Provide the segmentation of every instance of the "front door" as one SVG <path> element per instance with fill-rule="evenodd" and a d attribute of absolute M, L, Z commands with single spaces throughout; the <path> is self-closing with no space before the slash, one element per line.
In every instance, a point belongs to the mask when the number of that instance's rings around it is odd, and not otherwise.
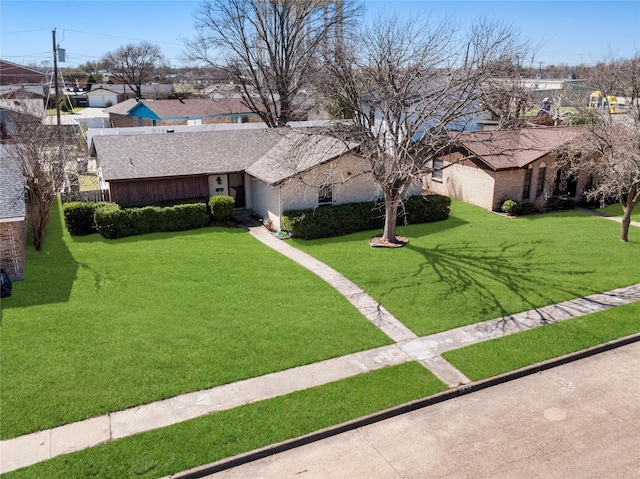
<path fill-rule="evenodd" d="M 235 208 L 242 208 L 246 207 L 245 193 L 244 184 L 244 173 L 232 173 L 228 175 L 229 187 L 229 194 L 235 201 Z"/>
<path fill-rule="evenodd" d="M 565 168 L 558 170 L 556 178 L 556 182 L 554 191 L 554 195 L 559 196 L 564 196 L 575 197 L 577 192 L 577 180 L 575 176 L 567 172 Z"/>

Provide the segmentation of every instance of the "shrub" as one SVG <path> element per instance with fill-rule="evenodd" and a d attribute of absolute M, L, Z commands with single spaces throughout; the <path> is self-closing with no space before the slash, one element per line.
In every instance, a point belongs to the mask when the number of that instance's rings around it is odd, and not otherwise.
<path fill-rule="evenodd" d="M 232 197 L 223 195 L 217 195 L 211 197 L 208 202 L 211 213 L 215 221 L 220 222 L 228 221 L 232 219 L 235 205 L 235 201 Z"/>
<path fill-rule="evenodd" d="M 180 231 L 199 228 L 207 225 L 210 221 L 210 216 L 206 204 L 202 203 L 186 204 L 163 208 L 150 206 L 138 208 L 121 209 L 117 204 L 109 204 L 96 210 L 95 217 L 96 229 L 106 238 L 113 239 L 135 235 L 159 232 Z"/>
<path fill-rule="evenodd" d="M 113 239 L 131 235 L 132 231 L 129 221 L 129 216 L 126 211 L 121 209 L 116 203 L 109 203 L 98 207 L 95 211 L 94 218 L 96 229 L 104 238 Z"/>
<path fill-rule="evenodd" d="M 353 203 L 331 206 L 325 206 L 312 209 L 284 211 L 282 218 L 282 229 L 289 232 L 291 236 L 306 239 L 312 239 L 335 236 L 339 236 L 356 232 L 382 228 L 384 224 L 384 202 L 380 201 Z M 429 195 L 427 196 L 417 196 L 406 199 L 404 203 L 404 208 L 399 211 L 398 223 L 415 224 L 442 220 L 448 217 L 450 209 L 450 198 L 438 195 Z"/>
<path fill-rule="evenodd" d="M 94 215 L 97 208 L 108 203 L 78 202 L 71 202 L 64 204 L 63 208 L 65 223 L 67 229 L 72 236 L 79 236 L 91 234 L 97 232 L 97 231 L 94 219 Z"/>
<path fill-rule="evenodd" d="M 509 199 L 502 204 L 501 210 L 506 213 L 510 215 L 514 215 L 514 216 L 518 214 L 520 210 L 520 206 L 516 201 Z"/>
<path fill-rule="evenodd" d="M 552 196 L 546 199 L 545 204 L 545 211 L 555 211 L 571 209 L 575 208 L 575 202 L 565 197 Z"/>
<path fill-rule="evenodd" d="M 538 212 L 538 208 L 532 203 L 523 203 L 520 205 L 520 209 L 519 214 L 520 216 L 533 214 Z"/>

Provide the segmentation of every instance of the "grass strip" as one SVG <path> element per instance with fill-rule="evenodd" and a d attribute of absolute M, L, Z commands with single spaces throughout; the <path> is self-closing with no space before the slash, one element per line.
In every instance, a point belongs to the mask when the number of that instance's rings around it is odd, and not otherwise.
<path fill-rule="evenodd" d="M 460 370 L 470 379 L 476 381 L 585 349 L 619 338 L 640 332 L 640 301 L 580 317 L 571 319 L 530 330 L 446 352 L 442 356 Z"/>
<path fill-rule="evenodd" d="M 446 386 L 419 364 L 412 362 L 375 371 L 325 385 L 202 417 L 172 426 L 134 436 L 63 456 L 6 474 L 6 479 L 29 478 L 144 478 L 159 477 L 185 470 L 302 435 L 446 390 Z"/>

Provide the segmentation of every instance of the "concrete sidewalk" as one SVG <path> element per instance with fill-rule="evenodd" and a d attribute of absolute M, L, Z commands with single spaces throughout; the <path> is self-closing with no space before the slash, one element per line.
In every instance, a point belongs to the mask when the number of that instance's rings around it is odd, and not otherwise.
<path fill-rule="evenodd" d="M 241 381 L 148 404 L 0 442 L 0 473 L 4 473 L 58 456 L 113 440 L 185 421 L 189 419 L 340 380 L 359 374 L 410 361 L 418 361 L 451 388 L 468 384 L 470 380 L 441 357 L 441 353 L 468 345 L 640 300 L 640 284 L 467 326 L 429 336 L 419 338 L 362 290 L 338 272 L 276 237 L 262 226 L 248 225 L 249 232 L 259 240 L 317 274 L 344 295 L 365 317 L 389 336 L 395 344 Z"/>
<path fill-rule="evenodd" d="M 624 346 L 409 412 L 364 425 L 227 469 L 216 468 L 220 463 L 170 476 L 174 478 L 238 479 L 243 478 L 280 479 L 378 479 L 466 478 L 483 479 L 520 478 L 640 478 L 640 341 Z"/>

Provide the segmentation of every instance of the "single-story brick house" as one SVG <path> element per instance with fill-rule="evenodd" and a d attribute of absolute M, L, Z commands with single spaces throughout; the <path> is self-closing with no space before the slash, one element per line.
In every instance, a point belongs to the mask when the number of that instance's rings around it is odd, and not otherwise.
<path fill-rule="evenodd" d="M 435 161 L 433 166 L 436 171 L 426 176 L 422 184 L 427 190 L 455 198 L 492 210 L 499 210 L 505 200 L 511 199 L 521 203 L 531 203 L 541 206 L 548 197 L 555 196 L 566 196 L 570 198 L 580 198 L 590 180 L 586 175 L 578 177 L 569 176 L 564 170 L 557 170 L 554 150 L 577 136 L 580 130 L 574 127 L 541 127 L 523 129 L 519 131 L 481 131 L 471 132 L 463 136 L 462 147 Z"/>
<path fill-rule="evenodd" d="M 24 180 L 17 164 L 11 158 L 10 145 L 0 145 L 0 244 L 1 248 L 0 265 L 7 273 L 12 281 L 24 279 L 27 229 Z"/>
<path fill-rule="evenodd" d="M 108 135 L 92 137 L 91 153 L 96 159 L 101 185 L 109 190 L 111 202 L 128 205 L 151 204 L 170 200 L 228 195 L 235 199 L 236 207 L 251 209 L 276 229 L 281 229 L 280 218 L 286 210 L 373 200 L 381 195 L 369 171 L 367 162 L 356 153 L 357 145 L 349 144 L 321 135 L 287 129 L 251 128 L 247 129 L 188 132 L 168 132 L 164 134 Z M 412 193 L 419 193 L 421 186 L 417 183 Z"/>
<path fill-rule="evenodd" d="M 212 124 L 221 123 L 238 123 L 261 122 L 260 118 L 246 107 L 240 99 L 218 99 L 214 100 L 202 99 L 139 100 L 129 99 L 107 109 L 112 127 L 166 126 Z"/>

